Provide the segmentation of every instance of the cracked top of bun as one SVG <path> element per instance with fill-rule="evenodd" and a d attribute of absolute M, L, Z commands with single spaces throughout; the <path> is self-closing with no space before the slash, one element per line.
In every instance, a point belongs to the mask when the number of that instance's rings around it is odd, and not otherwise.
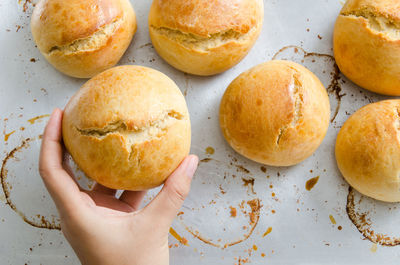
<path fill-rule="evenodd" d="M 40 0 L 35 7 L 31 19 L 31 31 L 35 42 L 40 51 L 43 55 L 55 68 L 63 73 L 74 77 L 85 78 L 91 77 L 115 65 L 128 47 L 136 30 L 136 17 L 132 6 L 128 0 L 70 0 L 66 1 L 62 0 Z"/>
<path fill-rule="evenodd" d="M 71 98 L 64 111 L 63 124 L 63 137 L 65 145 L 80 168 L 91 178 L 105 186 L 118 189 L 137 190 L 147 189 L 160 185 L 189 152 L 190 144 L 190 122 L 185 100 L 181 92 L 174 82 L 164 74 L 150 68 L 135 66 L 118 66 L 110 69 L 96 76 L 84 84 L 80 90 Z"/>
<path fill-rule="evenodd" d="M 203 76 L 213 75 L 227 70 L 244 58 L 256 41 L 262 28 L 264 9 L 262 0 L 214 0 L 210 1 L 198 0 L 154 0 L 151 6 L 149 16 L 149 32 L 154 48 L 162 58 L 174 67 L 186 73 Z"/>
<path fill-rule="evenodd" d="M 326 133 L 329 124 L 330 108 L 327 92 L 317 77 L 311 72 L 299 64 L 287 61 L 270 61 L 256 66 L 240 75 L 229 85 L 222 99 L 220 107 L 220 124 L 223 134 L 230 145 L 239 153 L 250 159 L 264 164 L 276 166 L 287 166 L 299 163 L 313 153 L 321 143 Z"/>
<path fill-rule="evenodd" d="M 212 34 L 224 32 L 230 30 L 243 34 L 258 26 L 263 15 L 263 4 L 261 0 L 214 0 L 210 1 L 198 0 L 154 0 L 151 9 L 149 16 L 149 24 L 156 28 L 166 28 L 180 31 L 185 33 L 189 33 L 203 37 L 208 37 Z"/>

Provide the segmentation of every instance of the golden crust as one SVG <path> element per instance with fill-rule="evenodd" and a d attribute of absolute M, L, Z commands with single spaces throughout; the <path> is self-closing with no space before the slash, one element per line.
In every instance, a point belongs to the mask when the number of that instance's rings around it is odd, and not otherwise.
<path fill-rule="evenodd" d="M 350 185 L 363 194 L 371 197 L 375 199 L 390 202 L 400 202 L 400 198 L 400 100 L 387 100 L 365 106 L 352 115 L 345 123 L 338 134 L 335 151 L 338 166 L 343 176 Z"/>
<path fill-rule="evenodd" d="M 287 61 L 270 61 L 254 67 L 238 76 L 228 87 L 222 99 L 220 107 L 220 125 L 225 138 L 232 147 L 239 153 L 250 159 L 264 164 L 276 166 L 287 166 L 296 164 L 302 161 L 312 154 L 321 143 L 327 131 L 329 125 L 330 107 L 328 96 L 326 91 L 319 79 L 311 72 L 301 65 Z"/>
<path fill-rule="evenodd" d="M 149 19 L 149 32 L 154 46 L 159 55 L 175 68 L 188 73 L 199 75 L 213 75 L 224 71 L 236 64 L 246 55 L 257 39 L 261 30 L 263 19 L 263 2 L 259 0 L 247 0 L 243 1 L 231 0 L 202 1 L 196 0 L 185 1 L 179 0 L 167 1 L 163 0 L 154 0 L 150 10 Z"/>
<path fill-rule="evenodd" d="M 133 36 L 136 31 L 136 18 L 133 8 L 128 0 L 90 0 L 86 1 L 74 0 L 65 1 L 61 0 L 41 0 L 36 6 L 32 14 L 31 25 L 32 34 L 39 49 L 46 59 L 57 69 L 67 75 L 84 78 L 91 77 L 100 72 L 115 65 L 119 60 L 129 45 Z"/>
<path fill-rule="evenodd" d="M 377 93 L 396 96 L 400 96 L 400 2 L 395 0 L 374 1 L 370 0 L 351 0 L 346 2 L 336 22 L 334 32 L 334 52 L 336 61 L 341 71 L 351 80 L 355 83 L 364 88 Z"/>
<path fill-rule="evenodd" d="M 245 34 L 253 27 L 257 27 L 262 16 L 262 1 L 246 0 L 215 0 L 211 1 L 197 0 L 154 0 L 149 15 L 149 24 L 158 28 L 164 27 L 179 30 L 186 33 L 191 33 L 199 36 L 208 37 L 212 34 L 233 30 Z"/>
<path fill-rule="evenodd" d="M 63 137 L 65 145 L 77 164 L 89 177 L 110 188 L 130 190 L 140 190 L 147 189 L 160 185 L 172 172 L 189 152 L 190 146 L 190 122 L 185 100 L 179 89 L 171 79 L 159 72 L 149 68 L 137 66 L 122 66 L 112 68 L 96 76 L 83 85 L 81 89 L 72 97 L 65 109 L 63 120 Z"/>

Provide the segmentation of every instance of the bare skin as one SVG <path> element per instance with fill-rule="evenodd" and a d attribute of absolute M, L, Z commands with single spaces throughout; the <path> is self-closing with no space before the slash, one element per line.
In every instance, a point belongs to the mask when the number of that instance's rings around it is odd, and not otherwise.
<path fill-rule="evenodd" d="M 40 155 L 39 170 L 45 185 L 53 199 L 60 214 L 62 231 L 83 265 L 109 265 L 113 264 L 126 265 L 164 265 L 169 264 L 168 231 L 173 221 L 190 189 L 191 180 L 198 163 L 198 158 L 193 155 L 187 156 L 180 165 L 168 178 L 159 194 L 146 207 L 138 209 L 146 192 L 142 191 L 124 191 L 120 197 L 116 198 L 116 191 L 97 184 L 91 191 L 82 190 L 74 180 L 68 169 L 63 167 L 63 153 L 61 131 L 62 110 L 55 109 L 51 116 L 44 133 Z"/>

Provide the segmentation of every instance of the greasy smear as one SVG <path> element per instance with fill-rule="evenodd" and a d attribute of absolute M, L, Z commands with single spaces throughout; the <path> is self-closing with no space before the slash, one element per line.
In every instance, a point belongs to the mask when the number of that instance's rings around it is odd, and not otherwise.
<path fill-rule="evenodd" d="M 152 43 L 146 43 L 146 44 L 139 46 L 138 50 L 139 49 L 140 49 L 145 47 L 152 46 Z"/>
<path fill-rule="evenodd" d="M 30 124 L 34 124 L 36 121 L 41 119 L 45 117 L 49 117 L 50 115 L 48 114 L 43 115 L 37 116 L 33 118 L 28 120 L 28 121 Z"/>
<path fill-rule="evenodd" d="M 193 237 L 194 237 L 205 243 L 215 247 L 222 247 L 218 244 L 213 243 L 210 239 L 206 239 L 201 236 L 199 232 L 199 231 L 195 230 L 197 231 L 192 231 L 190 228 L 186 227 L 185 227 L 187 231 L 193 235 Z"/>
<path fill-rule="evenodd" d="M 354 196 L 354 192 L 353 188 L 349 187 L 349 191 L 347 199 L 346 211 L 349 217 L 352 222 L 363 236 L 367 239 L 376 244 L 379 244 L 383 246 L 393 246 L 400 245 L 400 237 L 387 236 L 387 234 L 379 233 L 375 232 L 372 228 L 372 223 L 368 216 L 369 212 L 365 212 L 359 213 L 361 212 L 356 211 L 356 208 Z"/>
<path fill-rule="evenodd" d="M 268 234 L 272 232 L 272 227 L 268 227 L 268 228 L 264 234 L 263 233 L 263 237 L 267 236 Z"/>
<path fill-rule="evenodd" d="M 186 238 L 182 237 L 171 227 L 170 226 L 169 232 L 173 237 L 177 239 L 180 243 L 186 246 L 188 246 L 188 242 Z"/>
<path fill-rule="evenodd" d="M 12 201 L 10 197 L 11 188 L 7 182 L 7 175 L 8 173 L 7 168 L 7 164 L 9 160 L 13 158 L 16 153 L 21 151 L 24 148 L 28 147 L 31 141 L 35 140 L 35 138 L 28 138 L 23 141 L 21 145 L 15 148 L 10 152 L 7 155 L 3 161 L 0 174 L 2 188 L 5 196 L 6 202 L 10 207 L 13 210 L 27 223 L 35 227 L 39 228 L 52 229 L 61 230 L 59 222 L 53 218 L 49 221 L 43 216 L 39 215 L 35 216 L 41 221 L 40 222 L 36 222 L 29 218 L 22 212 L 20 211 Z"/>
<path fill-rule="evenodd" d="M 207 155 L 211 155 L 214 154 L 215 151 L 213 147 L 209 146 L 205 149 L 205 151 Z"/>
<path fill-rule="evenodd" d="M 374 253 L 377 251 L 377 244 L 375 243 L 371 246 L 370 251 Z"/>
<path fill-rule="evenodd" d="M 341 98 L 346 94 L 341 94 L 342 89 L 340 83 L 339 84 L 340 78 L 340 71 L 333 56 L 328 54 L 312 53 L 310 53 L 306 52 L 303 48 L 293 45 L 289 45 L 291 46 L 286 46 L 282 48 L 273 56 L 272 60 L 276 60 L 279 55 L 286 50 L 290 49 L 294 49 L 295 53 L 299 53 L 299 49 L 304 54 L 304 58 L 311 57 L 319 57 L 328 58 L 333 64 L 334 65 L 333 70 L 331 73 L 331 81 L 327 88 L 327 92 L 331 94 L 335 94 L 335 96 L 337 100 L 337 106 L 331 121 L 332 122 L 334 121 L 337 115 L 340 108 L 341 100 Z"/>
<path fill-rule="evenodd" d="M 250 231 L 241 239 L 234 242 L 228 243 L 224 245 L 224 248 L 232 246 L 240 243 L 248 239 L 253 232 L 258 223 L 260 216 L 260 210 L 261 206 L 260 201 L 259 199 L 252 199 L 254 200 L 247 201 L 247 203 L 250 207 L 251 208 L 251 212 L 249 214 L 250 223 L 249 221 L 250 227 Z"/>
<path fill-rule="evenodd" d="M 248 232 L 246 234 L 245 233 L 241 239 L 223 244 L 215 243 L 210 239 L 204 238 L 199 232 L 198 230 L 194 231 L 190 228 L 186 226 L 186 230 L 190 233 L 196 238 L 205 243 L 212 246 L 223 249 L 240 243 L 246 240 L 250 237 L 258 223 L 260 216 L 260 212 L 261 204 L 259 199 L 254 199 L 246 202 L 248 206 L 249 206 L 251 210 L 248 214 L 250 227 Z M 246 203 L 243 200 L 242 204 Z"/>
<path fill-rule="evenodd" d="M 312 178 L 307 181 L 305 185 L 306 190 L 310 191 L 317 183 L 319 179 L 319 176 Z"/>
<path fill-rule="evenodd" d="M 14 133 L 15 133 L 15 130 L 9 133 L 4 135 L 4 141 L 7 142 L 10 136 Z"/>
<path fill-rule="evenodd" d="M 211 158 L 203 158 L 205 159 L 201 159 L 200 162 L 205 163 L 206 163 L 212 160 Z"/>
<path fill-rule="evenodd" d="M 329 220 L 330 218 L 331 223 L 335 225 L 336 223 L 336 221 L 332 215 L 329 215 Z"/>

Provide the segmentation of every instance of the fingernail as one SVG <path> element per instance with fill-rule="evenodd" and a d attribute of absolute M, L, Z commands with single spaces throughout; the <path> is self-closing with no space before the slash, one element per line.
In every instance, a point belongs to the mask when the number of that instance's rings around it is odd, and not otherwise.
<path fill-rule="evenodd" d="M 198 164 L 198 157 L 193 155 L 188 158 L 189 159 L 188 164 L 186 168 L 186 175 L 190 178 L 192 178 L 197 168 Z"/>

